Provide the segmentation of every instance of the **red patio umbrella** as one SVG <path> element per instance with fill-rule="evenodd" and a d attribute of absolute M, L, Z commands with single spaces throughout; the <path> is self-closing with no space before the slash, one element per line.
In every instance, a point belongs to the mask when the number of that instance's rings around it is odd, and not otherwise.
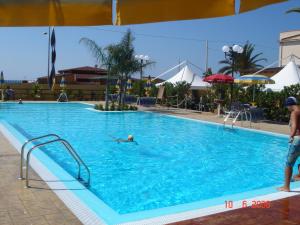
<path fill-rule="evenodd" d="M 213 74 L 215 75 L 211 75 L 204 78 L 203 81 L 210 83 L 234 83 L 234 78 L 231 76 L 223 74 Z"/>

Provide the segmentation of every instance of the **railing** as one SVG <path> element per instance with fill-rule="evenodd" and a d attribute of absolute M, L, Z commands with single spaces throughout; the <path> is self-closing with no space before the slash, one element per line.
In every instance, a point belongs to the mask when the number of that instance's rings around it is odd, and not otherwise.
<path fill-rule="evenodd" d="M 48 137 L 56 137 L 56 139 L 57 139 L 61 138 L 57 135 L 55 134 L 47 134 L 49 135 L 45 135 L 34 138 L 31 139 L 26 141 L 22 146 L 21 151 L 20 168 L 20 175 L 19 179 L 24 179 L 23 176 L 23 172 L 24 152 L 25 148 L 28 144 L 40 139 L 42 139 Z"/>
<path fill-rule="evenodd" d="M 241 124 L 244 118 L 243 118 L 245 115 L 245 119 L 247 122 L 248 120 L 250 124 L 250 128 L 252 126 L 251 121 L 252 121 L 252 117 L 251 112 L 250 112 L 246 110 L 241 110 L 239 111 L 230 111 L 227 115 L 224 120 L 224 126 L 225 126 L 227 121 L 231 118 L 232 115 L 233 117 L 231 126 L 233 129 L 233 127 L 236 123 L 236 122 L 241 115 L 242 119 L 241 117 Z"/>
<path fill-rule="evenodd" d="M 59 137 L 58 135 L 54 134 L 49 134 L 47 135 L 46 135 L 31 139 L 24 143 L 21 150 L 21 160 L 20 175 L 20 179 L 24 179 L 23 174 L 23 164 L 24 153 L 26 145 L 36 140 L 38 140 L 47 137 L 55 137 L 55 139 L 51 140 L 38 144 L 35 145 L 29 149 L 26 158 L 26 173 L 25 177 L 26 181 L 26 187 L 30 187 L 29 184 L 29 171 L 30 157 L 32 152 L 40 147 L 57 142 L 62 143 L 67 150 L 68 152 L 73 158 L 76 162 L 78 166 L 78 171 L 77 178 L 80 182 L 84 180 L 81 177 L 81 165 L 83 165 L 88 175 L 88 177 L 87 182 L 83 183 L 86 187 L 90 185 L 90 172 L 87 166 L 86 165 L 74 149 L 69 142 Z"/>

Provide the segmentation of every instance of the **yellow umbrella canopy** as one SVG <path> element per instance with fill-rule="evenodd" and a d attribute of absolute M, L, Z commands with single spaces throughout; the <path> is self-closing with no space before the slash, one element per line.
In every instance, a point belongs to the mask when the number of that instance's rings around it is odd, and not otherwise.
<path fill-rule="evenodd" d="M 235 14 L 235 3 L 238 1 L 232 0 L 162 0 L 118 0 L 117 5 L 116 24 L 119 25 L 136 24 L 158 22 L 168 21 L 183 20 L 206 18 L 219 17 L 233 15 Z M 288 0 L 240 0 L 240 12 L 244 12 L 259 8 L 267 5 L 286 1 Z"/>
<path fill-rule="evenodd" d="M 276 3 L 278 3 L 288 1 L 286 0 L 241 0 L 240 5 L 240 13 L 252 10 L 268 5 Z"/>
<path fill-rule="evenodd" d="M 235 0 L 167 0 L 118 0 L 117 5 L 117 18 L 116 25 L 135 24 L 168 21 L 183 20 L 205 18 L 226 16 L 235 14 Z"/>
<path fill-rule="evenodd" d="M 261 84 L 274 84 L 275 82 L 275 81 L 268 77 L 263 75 L 253 74 L 254 75 L 248 74 L 250 75 L 244 75 L 240 77 L 235 79 L 234 82 L 235 83 L 250 85 Z"/>
<path fill-rule="evenodd" d="M 265 84 L 274 84 L 275 82 L 275 81 L 268 77 L 263 75 L 255 74 L 251 74 L 247 75 L 244 75 L 240 77 L 235 79 L 234 82 L 234 83 L 250 85 Z M 253 95 L 252 99 L 254 103 L 255 100 L 255 85 L 253 88 Z"/>
<path fill-rule="evenodd" d="M 58 1 L 54 0 L 0 0 L 0 26 L 70 26 L 93 25 L 108 25 L 112 24 L 112 0 L 62 0 Z"/>
<path fill-rule="evenodd" d="M 79 26 L 108 25 L 112 25 L 112 0 L 0 0 L 0 26 Z M 121 25 L 169 21 L 219 17 L 231 15 L 235 15 L 235 0 L 144 0 L 117 0 L 116 24 Z M 267 5 L 286 1 L 288 0 L 240 0 L 240 12 L 244 12 L 258 8 Z"/>

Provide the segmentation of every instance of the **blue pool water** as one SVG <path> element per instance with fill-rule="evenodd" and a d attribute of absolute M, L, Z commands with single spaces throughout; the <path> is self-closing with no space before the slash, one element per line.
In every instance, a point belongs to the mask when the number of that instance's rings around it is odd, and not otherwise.
<path fill-rule="evenodd" d="M 49 133 L 57 133 L 70 142 L 91 170 L 91 185 L 90 190 L 115 211 L 122 214 L 183 204 L 249 191 L 281 184 L 283 177 L 283 170 L 287 147 L 287 138 L 284 137 L 238 129 L 225 129 L 220 126 L 171 117 L 159 114 L 143 112 L 113 113 L 100 113 L 85 109 L 92 106 L 74 103 L 62 104 L 49 103 L 37 104 L 6 104 L 0 104 L 0 120 L 6 121 L 28 138 Z M 76 175 L 76 165 L 58 144 L 47 148 L 45 152 L 72 175 Z M 133 134 L 138 144 L 130 143 L 115 143 L 112 138 L 126 138 L 128 134 Z"/>

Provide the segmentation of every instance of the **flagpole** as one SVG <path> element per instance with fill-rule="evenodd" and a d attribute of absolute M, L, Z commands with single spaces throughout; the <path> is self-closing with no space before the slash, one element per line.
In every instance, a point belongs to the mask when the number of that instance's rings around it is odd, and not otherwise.
<path fill-rule="evenodd" d="M 51 36 L 50 32 L 51 34 L 50 25 L 48 28 L 48 71 L 47 69 L 48 81 L 50 77 L 50 34 Z"/>

